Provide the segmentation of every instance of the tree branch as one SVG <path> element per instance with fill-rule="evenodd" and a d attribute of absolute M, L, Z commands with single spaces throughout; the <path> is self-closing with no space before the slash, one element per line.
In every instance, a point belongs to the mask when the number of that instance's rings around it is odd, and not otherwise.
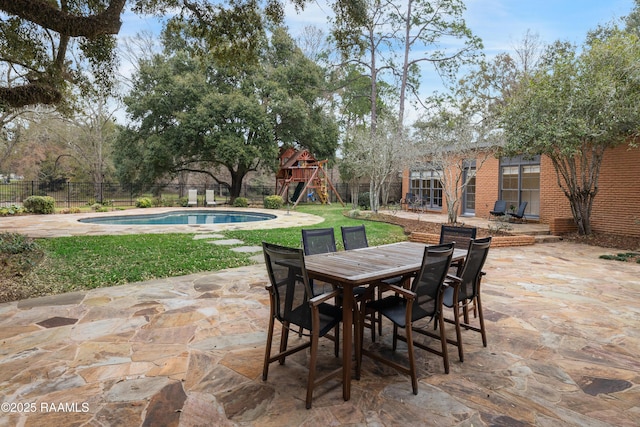
<path fill-rule="evenodd" d="M 79 16 L 67 13 L 54 6 L 51 2 L 44 0 L 0 0 L 0 10 L 7 13 L 32 22 L 40 26 L 71 37 L 86 37 L 91 39 L 101 35 L 112 34 L 118 34 L 121 26 L 120 16 L 127 0 L 112 0 L 105 11 L 91 16 Z"/>
<path fill-rule="evenodd" d="M 10 88 L 0 87 L 0 99 L 1 103 L 14 108 L 21 108 L 28 105 L 40 104 L 47 105 L 60 103 L 62 99 L 62 93 L 57 89 L 48 85 L 34 83 Z"/>

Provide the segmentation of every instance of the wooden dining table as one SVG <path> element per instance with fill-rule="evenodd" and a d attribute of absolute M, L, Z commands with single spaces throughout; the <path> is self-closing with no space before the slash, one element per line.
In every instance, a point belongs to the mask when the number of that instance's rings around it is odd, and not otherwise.
<path fill-rule="evenodd" d="M 342 367 L 343 381 L 343 397 L 345 401 L 350 400 L 351 376 L 352 372 L 353 310 L 355 303 L 353 292 L 355 287 L 379 282 L 383 280 L 417 273 L 420 269 L 426 245 L 422 243 L 410 242 L 400 242 L 391 244 L 375 246 L 352 250 L 311 255 L 305 257 L 305 264 L 309 277 L 336 285 L 343 289 L 343 359 Z M 465 259 L 467 253 L 467 249 L 455 249 L 452 262 Z"/>

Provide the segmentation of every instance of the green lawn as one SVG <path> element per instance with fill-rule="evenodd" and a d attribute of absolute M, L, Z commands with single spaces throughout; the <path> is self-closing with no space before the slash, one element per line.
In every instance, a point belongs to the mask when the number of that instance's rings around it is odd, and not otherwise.
<path fill-rule="evenodd" d="M 193 234 L 143 234 L 123 236 L 90 236 L 41 239 L 37 241 L 46 253 L 46 261 L 35 268 L 35 277 L 47 282 L 49 288 L 64 291 L 110 286 L 158 278 L 177 276 L 206 271 L 212 271 L 251 264 L 250 254 L 237 253 L 224 246 L 213 245 L 203 240 L 193 240 Z M 348 209 L 338 205 L 323 206 L 317 205 L 297 206 L 297 211 L 315 214 L 324 217 L 325 221 L 314 227 L 335 227 L 336 240 L 341 248 L 340 226 L 365 224 L 370 245 L 375 245 L 406 240 L 403 230 L 398 226 L 378 222 L 347 218 L 343 213 Z M 301 237 L 301 227 L 279 229 L 224 232 L 225 238 L 238 238 L 248 245 L 260 245 L 264 241 L 290 246 L 300 247 Z"/>

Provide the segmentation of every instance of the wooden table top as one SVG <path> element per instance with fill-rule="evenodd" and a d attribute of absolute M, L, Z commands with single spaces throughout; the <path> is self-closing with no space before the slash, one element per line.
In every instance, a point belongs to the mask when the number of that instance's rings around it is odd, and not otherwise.
<path fill-rule="evenodd" d="M 426 245 L 422 243 L 412 242 L 400 242 L 391 244 L 370 247 L 347 251 L 343 251 L 305 256 L 305 264 L 310 277 L 343 284 L 356 286 L 380 280 L 416 272 L 420 269 Z M 467 251 L 463 249 L 455 249 L 452 261 L 466 258 Z"/>

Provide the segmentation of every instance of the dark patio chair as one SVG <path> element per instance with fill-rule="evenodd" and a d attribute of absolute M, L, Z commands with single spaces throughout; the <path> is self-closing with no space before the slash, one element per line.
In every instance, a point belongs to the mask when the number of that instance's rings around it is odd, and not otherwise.
<path fill-rule="evenodd" d="M 464 227 L 458 226 L 442 225 L 441 230 L 439 244 L 450 243 L 455 243 L 458 248 L 467 248 L 472 239 L 476 239 L 477 228 L 473 227 Z M 455 274 L 458 274 L 463 264 L 463 259 L 452 264 Z"/>
<path fill-rule="evenodd" d="M 411 284 L 410 290 L 393 284 L 388 287 L 396 293 L 378 300 L 367 302 L 365 307 L 374 309 L 393 322 L 393 349 L 395 353 L 398 339 L 407 342 L 408 350 L 409 368 L 379 354 L 362 349 L 362 342 L 360 342 L 361 352 L 410 376 L 414 395 L 418 393 L 417 377 L 415 363 L 414 346 L 443 357 L 445 373 L 449 373 L 449 363 L 443 313 L 444 282 L 450 265 L 454 248 L 454 243 L 426 247 L 424 254 L 420 271 Z M 414 332 L 440 340 L 440 348 L 436 349 L 413 339 Z M 419 326 L 413 323 L 422 319 L 437 322 L 439 334 L 434 332 L 424 324 Z M 401 336 L 398 332 L 399 328 L 405 329 L 405 335 Z M 361 310 L 360 316 L 364 315 L 365 311 Z M 356 368 L 360 368 L 361 364 L 357 363 Z M 359 335 L 362 340 L 362 330 Z"/>
<path fill-rule="evenodd" d="M 458 346 L 459 359 L 463 362 L 463 348 L 461 336 L 461 328 L 481 333 L 483 346 L 487 347 L 487 341 L 480 292 L 481 278 L 485 274 L 482 270 L 488 254 L 491 242 L 491 237 L 485 238 L 472 240 L 469 245 L 468 253 L 459 275 L 446 277 L 449 285 L 445 290 L 444 297 L 444 306 L 453 309 L 453 319 L 445 318 L 445 322 L 456 324 L 456 341 L 449 340 L 449 343 Z M 471 326 L 469 312 L 472 305 L 474 316 L 478 318 L 479 326 Z M 459 321 L 462 316 L 463 322 Z"/>
<path fill-rule="evenodd" d="M 344 246 L 345 250 L 350 250 L 368 247 L 368 242 L 366 234 L 366 230 L 364 225 L 360 225 L 358 226 L 341 226 L 341 233 Z"/>
<path fill-rule="evenodd" d="M 518 208 L 517 212 L 513 213 L 510 214 L 511 217 L 524 222 L 526 221 L 525 212 L 528 202 L 526 201 L 522 201 L 524 202 L 521 202 Z"/>
<path fill-rule="evenodd" d="M 415 203 L 416 197 L 413 193 L 409 192 L 405 194 L 405 198 L 401 200 L 401 204 L 405 204 L 407 207 L 407 209 L 410 209 L 413 204 Z"/>
<path fill-rule="evenodd" d="M 334 232 L 334 228 L 320 228 L 318 229 L 302 229 L 302 235 L 303 247 L 305 255 L 312 255 L 324 253 L 336 252 L 337 250 Z M 357 305 L 362 301 L 366 292 L 366 287 L 353 287 L 353 295 Z M 312 291 L 316 292 L 316 290 L 319 286 L 317 281 L 311 280 Z M 336 300 L 336 305 L 342 306 L 342 296 Z M 375 326 L 372 321 L 367 324 L 373 331 Z M 324 293 L 325 288 L 323 285 L 322 289 Z"/>
<path fill-rule="evenodd" d="M 337 252 L 335 237 L 333 228 L 319 228 L 317 229 L 302 229 L 302 242 L 305 255 L 310 255 L 333 252 Z"/>
<path fill-rule="evenodd" d="M 368 247 L 368 240 L 366 234 L 366 230 L 364 225 L 358 226 L 341 226 L 341 233 L 345 250 L 351 250 Z M 370 311 L 365 318 L 365 326 L 371 328 L 371 336 L 372 342 L 376 342 L 376 330 L 375 325 L 378 324 L 378 335 L 382 335 L 382 331 L 381 316 Z M 400 276 L 385 280 L 378 284 L 378 299 L 382 297 L 382 293 L 387 289 L 386 285 L 395 284 L 402 282 L 404 277 Z M 365 296 L 364 295 L 357 295 L 360 303 L 364 301 Z M 358 294 L 362 292 L 360 289 L 356 288 Z M 368 298 L 374 298 L 372 296 Z"/>
<path fill-rule="evenodd" d="M 339 352 L 339 324 L 342 318 L 342 309 L 326 302 L 339 296 L 341 290 L 336 290 L 317 296 L 313 296 L 305 266 L 304 255 L 301 249 L 280 246 L 263 242 L 263 250 L 270 283 L 266 288 L 269 292 L 270 300 L 270 314 L 262 379 L 267 380 L 269 365 L 277 360 L 282 366 L 288 356 L 310 347 L 309 370 L 307 383 L 306 408 L 311 408 L 313 389 L 334 376 L 340 377 L 341 369 L 316 380 L 316 364 L 319 338 L 326 336 L 334 341 L 336 358 Z M 289 332 L 294 325 L 297 333 L 303 330 L 303 335 L 309 337 L 309 341 L 288 349 L 288 340 Z M 279 352 L 275 355 L 270 354 L 276 319 L 282 325 Z M 333 328 L 335 332 L 333 336 L 328 334 Z"/>
<path fill-rule="evenodd" d="M 302 242 L 304 253 L 306 256 L 324 253 L 335 252 L 337 251 L 336 241 L 333 228 L 319 228 L 317 229 L 302 229 Z M 316 286 L 313 280 L 311 282 L 312 290 L 316 293 Z M 320 293 L 325 292 L 324 284 Z"/>
<path fill-rule="evenodd" d="M 492 217 L 504 217 L 506 214 L 507 207 L 506 205 L 506 201 L 502 200 L 499 200 L 495 202 L 493 210 L 489 211 L 490 217 L 489 215 L 489 219 L 490 221 Z"/>

